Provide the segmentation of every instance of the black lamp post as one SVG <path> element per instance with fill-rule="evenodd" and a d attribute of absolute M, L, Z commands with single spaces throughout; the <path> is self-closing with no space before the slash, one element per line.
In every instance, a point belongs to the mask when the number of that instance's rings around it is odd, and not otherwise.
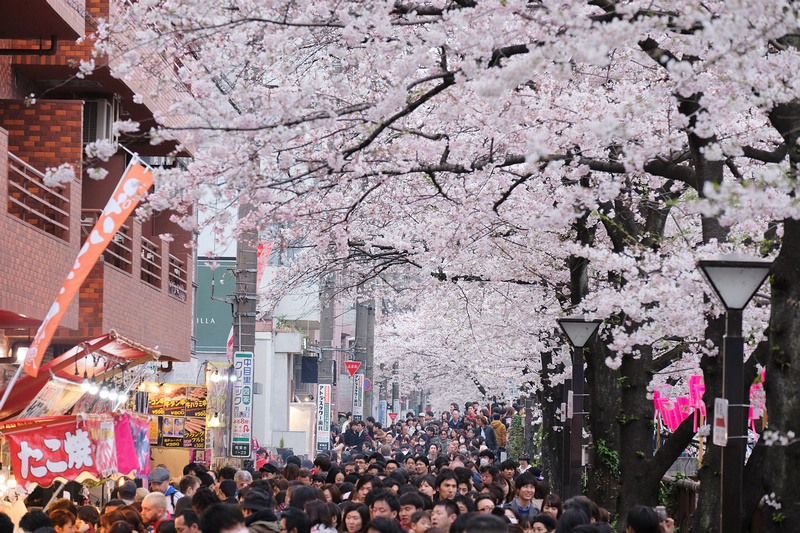
<path fill-rule="evenodd" d="M 571 388 L 572 396 L 572 407 L 569 436 L 569 477 L 563 481 L 565 498 L 581 494 L 582 444 L 582 438 L 584 407 L 584 367 L 583 348 L 598 328 L 601 322 L 600 320 L 586 320 L 581 317 L 568 317 L 557 320 L 573 347 Z M 568 415 L 569 413 L 569 400 L 568 402 Z"/>
<path fill-rule="evenodd" d="M 741 532 L 742 488 L 746 441 L 747 409 L 750 404 L 745 404 L 743 367 L 744 357 L 744 342 L 742 334 L 743 310 L 767 277 L 771 266 L 771 261 L 740 254 L 726 254 L 717 259 L 699 261 L 698 266 L 726 308 L 726 331 L 723 341 L 723 397 L 728 401 L 728 420 L 727 443 L 722 447 L 721 473 L 720 532 L 735 533 Z"/>

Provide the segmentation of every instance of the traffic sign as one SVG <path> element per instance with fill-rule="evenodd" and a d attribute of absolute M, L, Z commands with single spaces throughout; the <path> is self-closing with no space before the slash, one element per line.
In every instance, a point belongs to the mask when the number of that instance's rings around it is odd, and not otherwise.
<path fill-rule="evenodd" d="M 396 412 L 390 412 L 388 414 L 390 418 L 392 423 L 394 423 L 398 415 L 398 413 Z"/>
<path fill-rule="evenodd" d="M 364 380 L 364 390 L 367 391 L 371 388 L 371 381 L 365 377 Z"/>
<path fill-rule="evenodd" d="M 345 365 L 348 372 L 351 377 L 353 377 L 358 369 L 361 365 L 361 361 L 345 361 Z"/>

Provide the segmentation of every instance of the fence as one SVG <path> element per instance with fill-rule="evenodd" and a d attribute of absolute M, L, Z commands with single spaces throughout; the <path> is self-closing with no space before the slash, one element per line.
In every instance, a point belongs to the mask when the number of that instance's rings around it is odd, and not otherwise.
<path fill-rule="evenodd" d="M 11 215 L 60 239 L 67 241 L 69 237 L 69 199 L 52 188 L 48 187 L 44 184 L 44 174 L 13 154 L 9 152 L 8 193 L 8 211 Z"/>

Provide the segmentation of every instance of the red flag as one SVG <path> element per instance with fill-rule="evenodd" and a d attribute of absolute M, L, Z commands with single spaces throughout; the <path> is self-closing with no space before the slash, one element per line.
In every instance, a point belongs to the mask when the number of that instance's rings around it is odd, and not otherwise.
<path fill-rule="evenodd" d="M 264 272 L 270 257 L 272 250 L 274 244 L 270 241 L 258 244 L 257 253 L 257 289 L 260 289 Z"/>
<path fill-rule="evenodd" d="M 38 375 L 39 365 L 60 322 L 67 309 L 91 270 L 117 232 L 153 183 L 153 174 L 147 169 L 133 160 L 129 165 L 86 241 L 79 252 L 75 262 L 46 317 L 40 326 L 25 358 L 24 369 L 26 373 L 34 377 Z"/>

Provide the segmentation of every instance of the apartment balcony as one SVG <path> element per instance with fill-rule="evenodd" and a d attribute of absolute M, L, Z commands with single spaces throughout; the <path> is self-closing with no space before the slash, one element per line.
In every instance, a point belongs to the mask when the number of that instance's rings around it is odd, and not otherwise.
<path fill-rule="evenodd" d="M 80 322 L 78 336 L 88 338 L 99 336 L 113 329 L 125 336 L 157 347 L 159 351 L 177 360 L 189 361 L 191 345 L 191 280 L 187 262 L 192 259 L 183 246 L 175 247 L 174 243 L 156 236 L 144 236 L 142 223 L 131 216 L 116 235 L 80 290 Z M 82 240 L 86 239 L 101 213 L 100 209 L 83 209 L 81 218 Z"/>
<path fill-rule="evenodd" d="M 155 125 L 153 117 L 156 113 L 168 116 L 169 107 L 189 91 L 180 83 L 174 73 L 176 68 L 170 58 L 161 57 L 158 50 L 139 49 L 140 54 L 153 60 L 153 71 L 138 73 L 128 80 L 112 77 L 109 66 L 113 67 L 115 60 L 104 57 L 94 58 L 98 67 L 95 72 L 82 78 L 76 78 L 76 66 L 80 61 L 93 59 L 93 39 L 88 38 L 78 44 L 73 40 L 59 42 L 52 54 L 41 54 L 37 52 L 43 45 L 42 39 L 29 39 L 13 40 L 10 46 L 22 52 L 11 57 L 11 66 L 16 73 L 30 82 L 39 94 L 46 92 L 49 98 L 77 98 L 110 103 L 112 112 L 106 121 L 108 125 L 115 120 L 130 119 L 140 123 L 145 131 Z M 83 26 L 80 36 L 91 36 L 98 28 L 100 19 L 114 20 L 115 14 L 110 5 L 110 0 L 85 0 L 85 6 L 81 18 Z M 143 156 L 163 156 L 175 149 L 175 143 L 171 142 L 160 145 L 151 145 L 148 140 L 137 137 L 121 139 L 127 147 Z M 122 35 L 113 37 L 113 43 L 121 53 L 133 47 Z M 170 126 L 182 126 L 185 122 L 185 117 L 170 117 Z M 143 98 L 137 103 L 133 101 L 134 94 Z M 59 0 L 72 4 L 75 0 Z M 188 147 L 184 155 L 192 150 Z M 81 8 L 73 7 L 73 12 Z"/>
<path fill-rule="evenodd" d="M 39 39 L 44 42 L 46 48 L 52 39 L 73 41 L 82 36 L 84 31 L 85 0 L 17 0 L 3 3 L 3 15 L 0 19 L 0 39 Z"/>
<path fill-rule="evenodd" d="M 36 327 L 45 317 L 79 250 L 77 239 L 70 238 L 79 232 L 80 187 L 51 188 L 44 185 L 42 172 L 8 150 L 8 132 L 0 127 L 0 248 L 3 252 L 0 256 L 0 329 Z M 78 324 L 78 307 L 76 302 L 69 308 L 61 323 L 68 328 L 76 328 Z"/>
<path fill-rule="evenodd" d="M 0 245 L 4 251 L 0 256 L 0 342 L 7 351 L 16 344 L 27 342 L 46 316 L 82 245 L 95 223 L 125 167 L 125 157 L 115 157 L 108 165 L 111 175 L 103 183 L 79 178 L 61 189 L 44 185 L 44 173 L 28 161 L 36 158 L 36 152 L 25 151 L 23 137 L 0 128 Z M 61 322 L 53 342 L 61 346 L 70 346 L 115 330 L 124 336 L 157 348 L 161 353 L 175 360 L 189 360 L 191 347 L 192 284 L 190 263 L 192 257 L 185 245 L 192 235 L 171 224 L 168 214 L 154 217 L 144 223 L 131 217 L 117 234 L 89 275 Z M 21 147 L 19 154 L 8 150 L 10 136 Z M 0 122 L 10 116 L 0 105 Z M 167 233 L 175 236 L 162 239 Z"/>

